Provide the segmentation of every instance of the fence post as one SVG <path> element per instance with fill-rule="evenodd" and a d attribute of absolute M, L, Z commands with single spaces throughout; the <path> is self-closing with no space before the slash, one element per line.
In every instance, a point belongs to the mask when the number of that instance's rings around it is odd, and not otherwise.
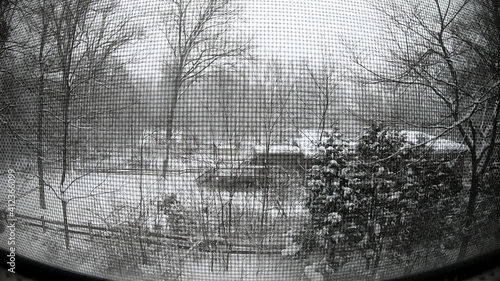
<path fill-rule="evenodd" d="M 89 220 L 88 225 L 88 229 L 89 233 L 90 241 L 93 241 L 93 237 L 91 223 Z"/>
<path fill-rule="evenodd" d="M 43 232 L 46 232 L 45 223 L 44 217 L 42 214 L 41 219 L 42 228 Z"/>

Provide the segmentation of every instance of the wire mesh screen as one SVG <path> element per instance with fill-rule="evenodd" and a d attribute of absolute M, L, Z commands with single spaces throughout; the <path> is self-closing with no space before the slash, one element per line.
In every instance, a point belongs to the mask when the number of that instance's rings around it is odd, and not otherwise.
<path fill-rule="evenodd" d="M 0 2 L 0 120 L 1 246 L 11 253 L 5 258 L 14 273 L 16 256 L 21 255 L 58 267 L 116 280 L 380 280 L 437 268 L 478 255 L 500 246 L 500 153 L 500 3 L 494 0 L 378 1 L 339 1 L 147 0 L 8 0 Z"/>

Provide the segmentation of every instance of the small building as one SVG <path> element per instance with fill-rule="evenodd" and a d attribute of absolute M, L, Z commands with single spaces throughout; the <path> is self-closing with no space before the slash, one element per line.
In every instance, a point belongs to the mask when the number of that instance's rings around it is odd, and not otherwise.
<path fill-rule="evenodd" d="M 275 177 L 280 173 L 300 169 L 303 164 L 303 155 L 298 147 L 287 145 L 271 145 L 267 147 L 260 145 L 255 145 L 249 149 L 246 146 L 242 147 L 235 145 L 220 145 L 215 148 L 217 161 L 198 178 L 198 183 L 209 183 L 215 186 L 230 187 L 242 187 L 255 185 L 262 181 L 271 174 Z"/>
<path fill-rule="evenodd" d="M 258 145 L 253 147 L 251 164 L 259 166 L 272 166 L 286 168 L 293 168 L 300 167 L 303 162 L 303 154 L 299 148 L 300 147 L 289 145 L 271 145 L 267 148 L 262 145 Z"/>
<path fill-rule="evenodd" d="M 173 130 L 171 138 L 172 139 L 168 140 L 167 135 L 167 130 L 165 129 L 160 130 L 156 129 L 144 129 L 142 134 L 140 138 L 137 143 L 138 147 L 142 146 L 154 148 L 157 147 L 162 147 L 166 146 L 169 141 L 173 144 L 177 144 L 181 143 L 187 139 L 188 135 L 181 130 Z"/>
<path fill-rule="evenodd" d="M 299 136 L 292 140 L 292 144 L 300 149 L 303 154 L 305 159 L 310 159 L 317 155 L 319 146 L 321 143 L 326 142 L 328 138 L 333 137 L 334 144 L 340 145 L 344 145 L 347 150 L 349 154 L 354 154 L 356 150 L 357 142 L 352 140 L 344 139 L 341 134 L 333 133 L 327 131 L 323 131 L 314 129 L 306 129 L 302 130 L 299 130 Z"/>
<path fill-rule="evenodd" d="M 404 130 L 399 133 L 405 136 L 407 141 L 408 145 L 413 146 L 423 144 L 427 147 L 431 149 L 434 154 L 454 154 L 466 152 L 468 149 L 466 145 L 443 138 L 428 134 L 423 132 L 417 131 Z"/>

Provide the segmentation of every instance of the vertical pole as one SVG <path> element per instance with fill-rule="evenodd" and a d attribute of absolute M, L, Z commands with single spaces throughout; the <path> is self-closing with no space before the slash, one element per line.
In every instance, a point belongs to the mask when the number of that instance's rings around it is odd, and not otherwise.
<path fill-rule="evenodd" d="M 42 228 L 43 232 L 46 232 L 45 223 L 44 217 L 42 214 L 41 218 Z"/>
<path fill-rule="evenodd" d="M 93 241 L 93 237 L 91 223 L 89 220 L 88 224 L 88 228 L 90 241 Z"/>

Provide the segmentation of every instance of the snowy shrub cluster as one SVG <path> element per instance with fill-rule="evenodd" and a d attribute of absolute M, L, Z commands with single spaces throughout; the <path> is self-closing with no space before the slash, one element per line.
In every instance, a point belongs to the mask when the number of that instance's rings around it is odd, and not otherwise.
<path fill-rule="evenodd" d="M 164 194 L 158 202 L 158 206 L 160 213 L 166 217 L 165 222 L 166 223 L 165 227 L 169 230 L 176 234 L 190 233 L 188 227 L 194 223 L 193 219 L 189 217 L 188 211 L 186 208 L 178 198 L 176 194 Z"/>
<path fill-rule="evenodd" d="M 319 249 L 324 253 L 326 263 L 331 270 L 340 268 L 347 260 L 347 255 L 357 251 L 366 258 L 366 270 L 371 274 L 375 274 L 384 252 L 385 257 L 401 264 L 409 269 L 411 255 L 421 244 L 434 245 L 438 248 L 445 248 L 456 242 L 459 232 L 457 214 L 461 207 L 455 201 L 462 188 L 460 176 L 454 169 L 454 156 L 436 159 L 428 148 L 420 147 L 408 148 L 404 135 L 378 124 L 373 124 L 361 138 L 354 155 L 348 154 L 343 146 L 335 143 L 332 138 L 321 144 L 315 165 L 308 171 L 306 179 L 308 194 L 306 205 L 311 215 L 311 226 L 305 228 L 297 239 L 302 246 L 301 251 L 306 253 Z"/>

